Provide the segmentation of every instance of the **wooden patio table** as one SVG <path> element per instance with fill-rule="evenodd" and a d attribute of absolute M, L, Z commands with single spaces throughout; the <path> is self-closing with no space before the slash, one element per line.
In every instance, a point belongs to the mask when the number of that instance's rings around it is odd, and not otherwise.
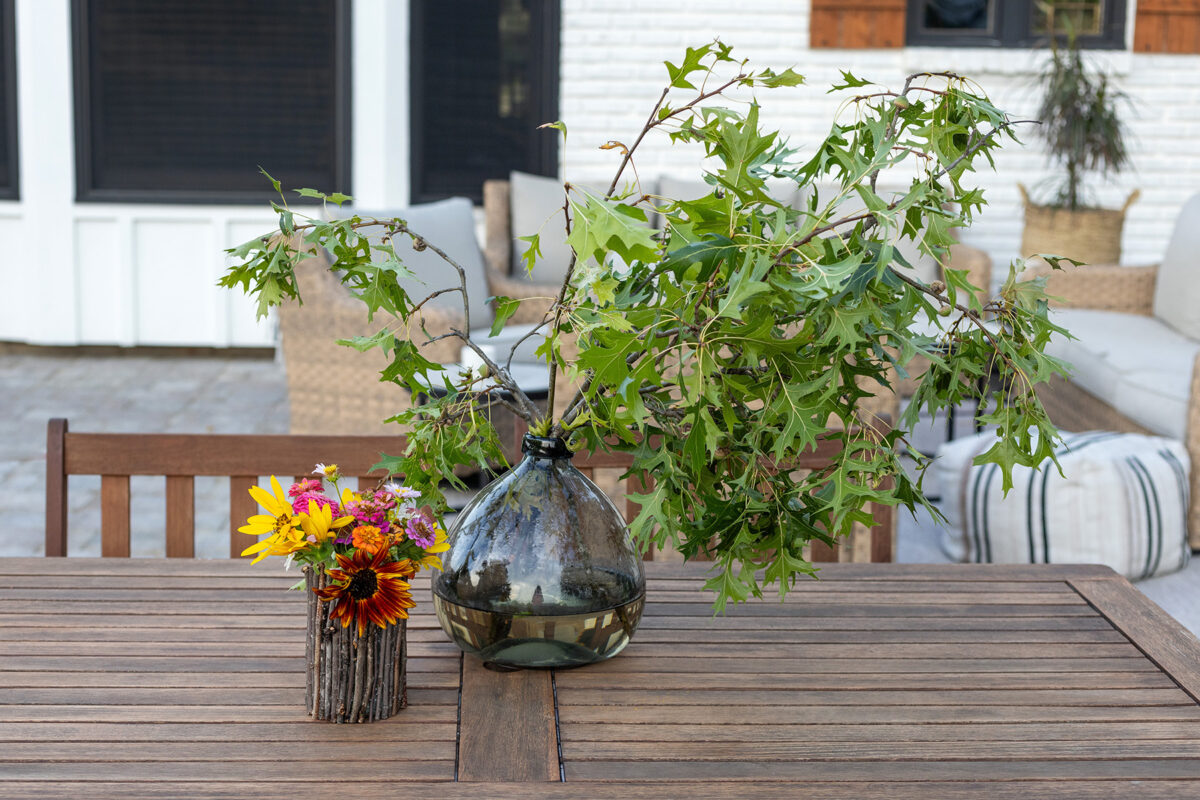
<path fill-rule="evenodd" d="M 388 722 L 353 726 L 308 721 L 303 712 L 305 603 L 278 564 L 196 559 L 0 559 L 0 797 L 7 798 L 468 798 L 888 798 L 1200 798 L 1200 642 L 1107 568 L 1080 566 L 827 565 L 822 580 L 801 583 L 784 601 L 755 601 L 714 619 L 700 566 L 650 563 L 646 614 L 631 646 L 612 661 L 568 671 L 490 672 L 449 644 L 432 617 L 427 578 L 416 588 L 420 606 L 410 626 L 410 706 Z"/>

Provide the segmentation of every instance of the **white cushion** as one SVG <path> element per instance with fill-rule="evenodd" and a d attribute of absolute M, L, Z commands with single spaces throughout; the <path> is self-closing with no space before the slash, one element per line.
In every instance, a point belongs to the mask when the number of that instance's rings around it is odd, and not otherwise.
<path fill-rule="evenodd" d="M 519 279 L 528 276 L 529 281 L 540 284 L 561 284 L 572 252 L 566 241 L 566 232 L 563 208 L 565 200 L 564 184 L 556 178 L 543 177 L 514 171 L 510 175 L 510 209 L 511 231 L 513 236 L 511 274 Z M 539 246 L 541 257 L 534 265 L 532 272 L 527 273 L 522 259 L 531 245 L 517 237 L 539 234 Z"/>
<path fill-rule="evenodd" d="M 1052 338 L 1046 349 L 1046 353 L 1069 362 L 1073 368 L 1072 381 L 1150 431 L 1180 439 L 1184 439 L 1193 362 L 1200 351 L 1200 342 L 1186 337 L 1155 318 L 1124 313 L 1083 309 L 1057 309 L 1051 320 L 1067 329 L 1075 339 L 1058 336 Z"/>
<path fill-rule="evenodd" d="M 1187 543 L 1188 455 L 1180 442 L 1166 438 L 1103 432 L 1066 434 L 1057 452 L 1063 475 L 1048 460 L 1038 472 L 1022 467 L 1014 468 L 1013 487 L 1005 497 L 997 464 L 972 465 L 973 458 L 997 441 L 992 431 L 953 441 L 939 449 L 935 466 L 942 491 L 942 509 L 950 524 L 942 538 L 943 549 L 953 560 L 992 563 L 1077 563 L 1104 564 L 1133 580 L 1174 572 L 1187 564 L 1191 553 Z"/>
<path fill-rule="evenodd" d="M 1153 310 L 1155 315 L 1179 332 L 1193 339 L 1200 339 L 1200 193 L 1187 200 L 1177 218 L 1174 230 L 1161 263 L 1156 281 Z"/>
<path fill-rule="evenodd" d="M 472 324 L 477 326 L 490 324 L 494 314 L 487 300 L 490 295 L 483 257 L 476 238 L 473 205 L 468 198 L 450 198 L 445 200 L 397 210 L 377 211 L 354 209 L 354 213 L 365 218 L 375 217 L 381 219 L 399 218 L 405 220 L 410 228 L 430 243 L 437 246 L 464 268 Z M 397 237 L 392 241 L 396 254 L 402 263 L 414 273 L 416 280 L 402 280 L 401 285 L 415 302 L 439 289 L 458 286 L 460 281 L 457 271 L 431 249 L 415 251 L 407 237 Z M 460 293 L 447 293 L 431 300 L 428 304 L 461 312 L 463 306 Z"/>
<path fill-rule="evenodd" d="M 490 328 L 481 328 L 470 331 L 470 338 L 494 360 L 507 360 L 509 353 L 516 344 L 517 350 L 513 358 L 513 363 L 545 364 L 545 361 L 536 355 L 536 351 L 541 345 L 546 337 L 540 332 L 525 338 L 536 327 L 535 323 L 506 325 L 494 336 L 490 336 Z M 467 362 L 479 357 L 465 347 L 461 360 Z"/>

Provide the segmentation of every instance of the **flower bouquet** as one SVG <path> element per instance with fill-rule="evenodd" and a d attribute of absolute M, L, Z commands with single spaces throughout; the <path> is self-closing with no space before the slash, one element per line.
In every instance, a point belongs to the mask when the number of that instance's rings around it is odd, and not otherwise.
<path fill-rule="evenodd" d="M 293 483 L 285 494 L 277 479 L 271 476 L 271 492 L 254 485 L 249 492 L 267 513 L 250 517 L 238 531 L 263 538 L 243 550 L 242 556 L 255 555 L 255 563 L 270 555 L 286 556 L 288 567 L 294 561 L 304 564 L 305 580 L 293 588 L 308 588 L 306 708 L 311 717 L 339 722 L 364 722 L 385 719 L 406 705 L 405 668 L 407 610 L 414 607 L 409 580 L 422 568 L 441 567 L 439 553 L 447 550 L 446 535 L 431 515 L 416 505 L 421 492 L 391 482 L 367 491 L 339 490 L 338 466 L 318 464 L 311 477 Z M 331 484 L 332 496 L 326 493 L 325 480 Z"/>

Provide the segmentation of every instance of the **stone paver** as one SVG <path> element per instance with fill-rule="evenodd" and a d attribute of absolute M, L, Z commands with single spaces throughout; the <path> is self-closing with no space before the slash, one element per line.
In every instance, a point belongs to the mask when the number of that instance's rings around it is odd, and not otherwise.
<path fill-rule="evenodd" d="M 0 487 L 0 511 L 6 523 L 0 531 L 0 556 L 32 556 L 44 553 L 45 436 L 48 418 L 67 417 L 72 430 L 91 432 L 287 433 L 289 423 L 284 369 L 278 361 L 256 359 L 63 356 L 55 355 L 4 354 L 0 356 Z M 131 549 L 135 556 L 163 555 L 164 504 L 162 478 L 134 477 L 131 481 Z M 218 478 L 199 478 L 196 485 L 197 557 L 227 556 L 228 484 Z M 98 477 L 80 476 L 69 479 L 69 552 L 73 555 L 99 555 Z"/>

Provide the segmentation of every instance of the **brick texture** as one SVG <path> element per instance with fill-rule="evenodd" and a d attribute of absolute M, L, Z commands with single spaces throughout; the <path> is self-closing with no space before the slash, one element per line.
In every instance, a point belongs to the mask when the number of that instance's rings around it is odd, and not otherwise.
<path fill-rule="evenodd" d="M 904 48 L 881 50 L 809 49 L 809 3 L 792 0 L 694 0 L 685 11 L 667 0 L 565 0 L 563 10 L 560 116 L 571 131 L 562 155 L 563 176 L 577 182 L 600 182 L 610 178 L 619 158 L 617 151 L 597 149 L 608 140 L 631 141 L 665 83 L 664 59 L 677 63 L 685 48 L 718 36 L 757 66 L 793 67 L 808 78 L 808 86 L 762 93 L 765 123 L 782 129 L 804 157 L 823 136 L 842 99 L 824 93 L 842 69 L 896 88 L 908 73 L 929 70 L 953 70 L 978 82 L 998 105 L 1020 119 L 1032 118 L 1040 95 L 1035 75 L 1046 56 L 1035 51 L 932 48 Z M 1125 264 L 1154 263 L 1161 257 L 1180 206 L 1200 185 L 1200 56 L 1119 52 L 1094 55 L 1135 103 L 1126 113 L 1133 167 L 1110 183 L 1090 183 L 1098 204 L 1117 208 L 1134 188 L 1141 188 L 1142 197 L 1129 211 L 1123 241 Z M 1008 143 L 998 157 L 995 172 L 984 167 L 978 178 L 989 204 L 963 239 L 992 253 L 998 278 L 1019 251 L 1023 221 L 1017 182 L 1036 189 L 1049 175 L 1044 151 L 1031 124 L 1019 131 L 1024 144 Z M 650 179 L 667 171 L 685 177 L 697 176 L 701 157 L 695 149 L 671 146 L 665 136 L 651 136 L 642 144 L 636 162 L 639 174 Z"/>

